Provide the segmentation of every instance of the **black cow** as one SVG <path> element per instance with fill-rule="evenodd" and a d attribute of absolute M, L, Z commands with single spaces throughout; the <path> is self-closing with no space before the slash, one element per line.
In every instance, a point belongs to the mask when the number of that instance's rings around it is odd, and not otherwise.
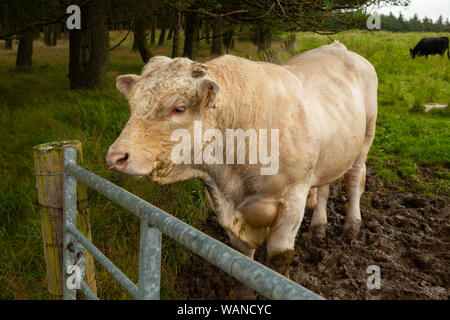
<path fill-rule="evenodd" d="M 447 49 L 447 55 L 450 60 L 449 47 L 449 41 L 448 37 L 434 37 L 432 38 L 422 38 L 414 48 L 415 49 L 410 49 L 410 53 L 413 59 L 417 56 L 421 56 L 425 55 L 428 59 L 428 55 L 440 54 L 442 56 Z"/>

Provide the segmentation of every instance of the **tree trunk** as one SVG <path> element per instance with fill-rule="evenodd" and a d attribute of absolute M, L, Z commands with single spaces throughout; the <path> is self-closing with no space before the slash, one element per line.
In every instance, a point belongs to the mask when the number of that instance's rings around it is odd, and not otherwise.
<path fill-rule="evenodd" d="M 53 30 L 51 44 L 52 46 L 56 46 L 61 32 L 61 26 L 60 24 L 56 24 L 53 26 Z"/>
<path fill-rule="evenodd" d="M 46 46 L 51 46 L 52 42 L 52 35 L 54 27 L 54 25 L 46 25 L 42 27 L 43 31 L 43 35 L 44 35 L 43 41 Z M 47 3 L 44 5 L 42 14 L 42 18 L 45 22 L 45 20 L 50 20 L 51 16 L 52 7 L 54 7 L 54 0 L 47 0 Z"/>
<path fill-rule="evenodd" d="M 46 27 L 45 25 L 43 29 L 44 33 L 44 44 L 47 46 L 51 46 L 52 42 L 53 25 L 47 25 Z"/>
<path fill-rule="evenodd" d="M 289 34 L 287 38 L 284 42 L 285 48 L 285 50 L 290 52 L 293 53 L 295 52 L 296 36 L 295 34 Z"/>
<path fill-rule="evenodd" d="M 173 34 L 175 27 L 172 25 L 169 29 L 169 34 L 168 32 L 167 40 L 171 40 L 173 36 Z"/>
<path fill-rule="evenodd" d="M 235 48 L 235 42 L 234 35 L 232 35 L 231 41 L 227 50 L 228 53 L 228 50 L 234 50 Z"/>
<path fill-rule="evenodd" d="M 157 21 L 157 17 L 156 13 L 158 8 L 157 7 L 157 1 L 153 0 L 151 4 L 151 10 L 152 14 L 151 21 L 151 30 L 150 45 L 154 46 L 156 42 L 156 37 Z"/>
<path fill-rule="evenodd" d="M 262 23 L 258 25 L 256 39 L 256 44 L 258 48 L 258 51 L 261 52 L 271 47 L 271 32 L 269 28 L 265 26 Z"/>
<path fill-rule="evenodd" d="M 173 35 L 172 54 L 172 58 L 178 57 L 179 53 L 179 44 L 180 30 L 182 17 L 181 13 L 178 12 L 174 15 L 176 16 L 174 25 L 173 30 Z"/>
<path fill-rule="evenodd" d="M 204 18 L 203 22 L 204 30 L 204 37 L 206 40 L 206 42 L 208 45 L 211 44 L 210 33 L 210 23 L 209 19 L 205 18 Z"/>
<path fill-rule="evenodd" d="M 230 51 L 228 50 L 234 49 L 234 36 L 232 26 L 223 36 L 223 43 L 226 49 L 227 54 Z"/>
<path fill-rule="evenodd" d="M 166 33 L 167 23 L 167 12 L 168 11 L 164 10 L 162 12 L 162 19 L 160 19 L 160 35 L 158 41 L 158 46 L 162 46 L 164 43 Z"/>
<path fill-rule="evenodd" d="M 153 55 L 148 46 L 147 39 L 146 21 L 142 18 L 138 18 L 136 22 L 135 23 L 133 30 L 135 38 L 134 41 L 136 43 L 137 49 L 139 52 L 144 63 L 147 63 L 148 61 Z"/>
<path fill-rule="evenodd" d="M 18 67 L 29 68 L 33 65 L 32 64 L 33 40 L 35 31 L 33 28 L 28 28 L 19 38 L 19 44 L 16 61 L 16 66 Z"/>
<path fill-rule="evenodd" d="M 200 43 L 201 31 L 202 31 L 201 26 L 201 20 L 200 22 L 198 18 L 195 26 L 194 41 L 196 46 L 198 47 Z"/>
<path fill-rule="evenodd" d="M 1 24 L 0 27 L 4 28 L 5 32 L 7 33 L 12 32 L 12 30 L 14 26 L 12 18 L 10 15 L 9 10 L 8 3 L 4 2 L 2 7 L 3 11 L 3 17 L 2 15 L 3 21 L 3 27 Z M 5 39 L 4 49 L 7 50 L 11 50 L 12 48 L 12 37 L 8 37 L 10 38 Z"/>
<path fill-rule="evenodd" d="M 195 26 L 196 26 L 197 18 L 196 14 L 192 13 L 186 13 L 185 16 L 185 38 L 183 54 L 184 57 L 193 58 L 194 48 Z"/>
<path fill-rule="evenodd" d="M 160 36 L 158 42 L 158 46 L 160 46 L 164 45 L 164 41 L 166 32 L 166 28 L 165 23 L 164 23 L 161 28 Z"/>
<path fill-rule="evenodd" d="M 156 37 L 156 26 L 157 22 L 156 19 L 157 19 L 155 14 L 152 18 L 151 25 L 151 34 L 150 43 L 151 45 L 155 45 Z"/>
<path fill-rule="evenodd" d="M 99 0 L 92 0 L 87 7 L 80 5 L 82 17 L 81 24 L 82 22 L 81 30 L 74 29 L 69 31 L 69 77 L 71 89 L 92 89 L 102 87 L 104 82 L 109 58 L 109 36 L 107 24 L 107 18 L 103 1 Z"/>
<path fill-rule="evenodd" d="M 133 38 L 134 36 L 133 42 L 132 51 L 138 51 L 138 41 L 135 33 L 133 33 Z"/>
<path fill-rule="evenodd" d="M 211 49 L 211 53 L 213 54 L 220 55 L 223 53 L 222 44 L 222 36 L 220 36 L 221 32 L 221 22 L 220 20 L 216 20 L 213 25 L 212 44 Z"/>

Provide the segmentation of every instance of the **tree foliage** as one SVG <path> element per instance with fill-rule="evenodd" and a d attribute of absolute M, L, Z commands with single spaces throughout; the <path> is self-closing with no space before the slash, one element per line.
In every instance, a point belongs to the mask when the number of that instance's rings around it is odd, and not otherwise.
<path fill-rule="evenodd" d="M 0 6 L 0 40 L 5 40 L 5 49 L 10 49 L 13 38 L 19 39 L 23 50 L 19 50 L 18 63 L 31 67 L 32 41 L 31 33 L 44 32 L 44 44 L 55 45 L 60 32 L 64 32 L 69 37 L 70 47 L 69 78 L 73 89 L 93 88 L 102 86 L 108 60 L 109 50 L 108 31 L 115 30 L 129 30 L 118 46 L 131 34 L 134 36 L 134 47 L 141 55 L 143 62 L 147 62 L 152 56 L 151 45 L 164 44 L 166 29 L 172 42 L 172 56 L 184 55 L 191 58 L 195 57 L 200 40 L 205 39 L 211 46 L 212 54 L 220 54 L 234 45 L 234 37 L 244 31 L 252 33 L 251 38 L 261 51 L 270 48 L 272 36 L 281 32 L 310 31 L 321 34 L 332 34 L 365 24 L 371 7 L 375 5 L 407 5 L 409 0 L 229 0 L 223 1 L 213 0 L 57 0 L 3 0 Z M 78 4 L 82 10 L 82 30 L 66 30 L 65 23 L 68 16 L 65 9 L 72 4 Z M 433 24 L 423 20 L 420 24 L 425 31 L 433 29 Z M 156 41 L 156 31 L 161 28 L 160 37 Z M 184 43 L 184 48 L 180 48 L 180 43 Z M 184 42 L 179 41 L 184 35 Z"/>

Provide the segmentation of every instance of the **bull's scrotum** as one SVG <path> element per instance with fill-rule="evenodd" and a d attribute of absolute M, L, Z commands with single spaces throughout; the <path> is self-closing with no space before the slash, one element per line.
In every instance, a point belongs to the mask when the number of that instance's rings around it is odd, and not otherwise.
<path fill-rule="evenodd" d="M 260 228 L 270 226 L 276 218 L 279 203 L 275 200 L 269 199 L 264 199 L 264 200 L 254 203 L 248 205 L 239 210 L 242 214 L 244 219 L 249 225 Z"/>

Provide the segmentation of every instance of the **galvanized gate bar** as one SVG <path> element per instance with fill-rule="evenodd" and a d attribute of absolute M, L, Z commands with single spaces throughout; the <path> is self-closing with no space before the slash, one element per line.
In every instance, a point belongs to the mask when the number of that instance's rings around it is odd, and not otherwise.
<path fill-rule="evenodd" d="M 67 225 L 66 228 L 66 232 L 72 234 L 79 242 L 85 246 L 85 247 L 98 262 L 127 290 L 134 298 L 138 299 L 138 289 L 136 285 L 118 268 L 93 244 L 73 225 Z"/>
<path fill-rule="evenodd" d="M 74 255 L 75 249 L 75 242 L 70 234 L 66 232 L 68 225 L 76 225 L 77 205 L 77 180 L 72 176 L 68 174 L 64 167 L 63 186 L 63 237 L 64 235 L 63 244 L 63 268 L 62 272 L 63 278 L 63 300 L 76 300 L 76 288 L 69 289 L 67 282 L 69 276 L 66 271 L 68 267 L 74 264 L 75 259 Z M 76 162 L 76 148 L 65 148 L 63 151 L 63 158 L 64 164 L 73 163 L 75 166 Z M 68 250 L 70 246 L 72 250 Z"/>
<path fill-rule="evenodd" d="M 151 226 L 156 227 L 173 239 L 192 251 L 252 288 L 269 299 L 323 299 L 322 297 L 286 278 L 257 262 L 252 260 L 233 249 L 214 239 L 134 195 L 110 182 L 73 163 L 65 163 L 65 170 L 90 187 L 147 221 Z"/>
<path fill-rule="evenodd" d="M 80 286 L 81 284 L 81 290 L 87 299 L 92 300 L 99 300 L 99 298 L 97 296 L 90 288 L 86 283 L 84 280 L 81 280 Z"/>
<path fill-rule="evenodd" d="M 138 297 L 142 300 L 160 300 L 160 281 L 161 259 L 161 251 L 162 237 L 161 233 L 158 229 L 149 226 L 145 219 L 141 219 L 140 230 L 139 268 L 138 277 Z"/>

